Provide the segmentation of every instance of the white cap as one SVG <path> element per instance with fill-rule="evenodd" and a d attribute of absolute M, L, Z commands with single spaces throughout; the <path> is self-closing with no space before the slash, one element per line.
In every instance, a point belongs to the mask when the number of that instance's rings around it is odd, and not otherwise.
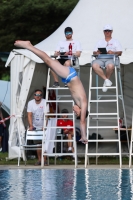
<path fill-rule="evenodd" d="M 108 24 L 104 26 L 103 29 L 104 30 L 113 30 L 113 27 L 110 25 Z"/>

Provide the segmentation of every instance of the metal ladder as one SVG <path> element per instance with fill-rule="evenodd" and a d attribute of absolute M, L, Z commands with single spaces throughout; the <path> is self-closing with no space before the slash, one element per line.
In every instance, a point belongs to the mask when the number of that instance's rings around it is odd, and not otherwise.
<path fill-rule="evenodd" d="M 117 66 L 115 66 L 115 81 L 116 85 L 112 87 L 108 87 L 108 90 L 115 90 L 115 95 L 101 95 L 99 94 L 99 90 L 103 88 L 98 86 L 98 75 L 96 75 L 96 87 L 92 87 L 92 76 L 93 74 L 92 67 L 90 67 L 90 77 L 89 88 L 88 105 L 88 109 L 89 113 L 87 121 L 87 132 L 88 144 L 86 145 L 85 156 L 85 169 L 89 163 L 89 156 L 96 156 L 96 163 L 97 165 L 99 155 L 100 156 L 119 156 L 119 159 L 120 167 L 122 166 L 122 162 L 120 134 L 119 117 L 119 97 L 122 102 L 123 112 L 123 116 L 126 128 L 127 141 L 128 145 L 128 150 L 129 148 L 129 142 L 127 128 L 126 114 L 125 111 L 123 95 L 122 88 L 120 72 L 120 64 Z M 98 153 L 98 143 L 100 142 L 112 142 L 116 142 L 118 145 L 119 152 L 115 153 Z M 111 129 L 118 130 L 118 139 L 98 139 L 99 128 L 100 130 L 105 129 L 109 130 Z M 105 113 L 103 108 L 101 112 L 99 112 L 99 104 L 101 103 L 105 103 L 103 104 L 112 103 L 115 107 L 116 111 L 117 112 Z M 96 143 L 96 152 L 92 153 L 88 153 L 88 145 L 91 143 Z M 96 130 L 96 139 L 89 139 L 91 129 L 92 130 Z M 102 121 L 103 120 L 111 120 L 109 119 L 114 120 L 114 125 L 109 126 L 109 121 L 106 122 L 106 126 Z M 96 103 L 96 111 L 94 112 L 91 108 L 92 103 Z M 92 93 L 95 89 L 96 93 L 96 98 L 94 101 L 92 98 Z M 115 64 L 116 55 L 115 57 L 115 55 L 111 55 L 113 59 Z M 94 55 L 92 56 L 92 62 L 93 60 Z M 104 56 L 108 59 L 107 55 Z M 119 57 L 117 57 L 117 58 L 119 62 Z M 119 92 L 118 89 L 118 84 L 119 86 Z M 93 123 L 95 120 L 95 124 Z M 105 125 L 100 125 L 103 124 Z"/>
<path fill-rule="evenodd" d="M 71 97 L 71 95 L 59 94 L 61 90 L 68 90 L 68 88 L 66 87 L 54 88 L 56 87 L 50 87 L 50 67 L 48 70 L 47 82 L 46 93 L 46 104 L 48 103 L 52 103 L 52 102 L 56 103 L 56 113 L 52 113 L 46 114 L 45 112 L 44 123 L 44 128 L 46 128 L 46 117 L 49 116 L 54 117 L 55 115 L 57 119 L 58 116 L 64 115 L 64 113 L 58 113 L 58 107 L 59 103 L 62 103 L 68 105 L 66 104 L 71 104 L 71 108 L 73 108 L 74 104 L 74 101 L 72 100 L 66 100 L 66 98 Z M 55 164 L 56 162 L 56 157 L 59 156 L 74 156 L 75 158 L 75 168 L 77 168 L 77 148 L 76 139 L 75 122 L 75 115 L 73 111 L 71 112 L 73 113 L 67 113 L 68 117 L 69 115 L 68 119 L 72 119 L 73 121 L 73 128 L 72 126 L 74 133 L 73 140 L 67 140 L 68 143 L 69 142 L 73 142 L 74 152 L 75 153 L 62 153 L 64 152 L 58 153 L 57 152 L 50 154 L 48 154 L 48 156 L 55 156 Z M 48 100 L 49 89 L 50 90 L 55 90 L 56 96 L 56 100 Z M 75 68 L 78 74 L 79 77 L 80 73 L 80 70 L 78 58 L 76 58 L 76 64 L 74 68 Z M 53 143 L 60 142 L 66 142 L 66 141 L 65 139 L 64 141 L 62 136 L 60 140 L 56 140 L 58 139 L 56 137 L 55 140 L 49 140 L 49 142 L 55 142 Z M 44 160 L 43 157 L 45 155 L 47 156 L 47 153 L 44 153 L 43 148 L 44 150 L 43 144 L 42 147 L 42 166 L 43 167 Z M 43 141 L 44 145 L 45 145 L 46 137 L 45 130 L 44 132 Z M 71 60 L 71 64 L 73 67 L 72 61 L 72 57 Z M 61 98 L 65 98 L 65 100 L 61 100 Z M 56 126 L 57 127 L 50 127 L 53 128 L 60 128 Z M 52 56 L 51 57 L 56 59 L 56 57 Z M 63 128 L 68 128 L 66 127 L 60 127 Z"/>

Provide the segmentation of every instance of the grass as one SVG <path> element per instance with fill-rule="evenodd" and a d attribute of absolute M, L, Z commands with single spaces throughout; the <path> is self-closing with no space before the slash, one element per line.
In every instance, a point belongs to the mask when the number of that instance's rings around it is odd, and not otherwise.
<path fill-rule="evenodd" d="M 100 156 L 98 159 L 98 164 L 101 165 L 119 165 L 119 159 L 118 157 Z M 0 165 L 17 165 L 18 160 L 16 159 L 18 158 L 14 159 L 10 159 L 12 160 L 7 159 L 8 157 L 8 153 L 4 153 L 0 152 Z M 58 165 L 74 165 L 74 163 L 70 157 L 68 156 L 64 156 L 57 158 L 56 163 Z M 128 165 L 129 163 L 129 158 L 127 157 L 122 157 L 122 164 L 124 165 Z M 37 159 L 28 159 L 27 161 L 27 165 L 34 165 L 36 163 Z M 90 165 L 95 164 L 96 164 L 96 159 L 95 157 L 91 157 L 89 160 Z M 82 165 L 80 164 L 84 165 L 84 161 L 85 161 L 84 157 L 79 157 L 78 160 L 81 161 L 77 164 Z M 50 165 L 54 165 L 54 157 L 50 157 L 49 160 Z M 21 158 L 20 164 L 21 162 L 21 165 L 24 165 L 25 163 Z"/>

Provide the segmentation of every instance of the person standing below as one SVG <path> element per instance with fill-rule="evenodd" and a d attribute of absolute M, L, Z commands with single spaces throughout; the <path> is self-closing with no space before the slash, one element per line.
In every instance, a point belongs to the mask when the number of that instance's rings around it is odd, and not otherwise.
<path fill-rule="evenodd" d="M 60 43 L 58 43 L 55 51 L 54 56 L 59 56 L 61 55 L 68 56 L 68 58 L 71 58 L 72 55 L 78 57 L 80 57 L 82 51 L 80 42 L 76 41 L 78 40 L 73 40 L 72 35 L 73 37 L 73 31 L 71 27 L 66 27 L 64 31 L 66 39 L 61 41 L 58 42 Z M 71 60 L 69 59 L 63 58 L 65 59 L 61 58 L 58 58 L 60 59 L 57 59 L 61 64 L 67 67 L 70 67 L 71 65 Z M 55 72 L 51 70 L 51 72 L 53 76 L 54 80 L 54 84 L 53 87 L 60 87 L 59 84 L 58 76 L 57 76 Z M 67 87 L 67 84 L 65 84 L 65 87 Z M 74 60 L 73 61 L 74 63 Z"/>
<path fill-rule="evenodd" d="M 1 123 L 0 124 L 0 153 L 2 150 L 2 138 L 4 133 L 4 129 L 6 126 L 7 125 L 3 122 Z M 0 104 L 0 120 L 3 120 L 4 119 L 3 116 L 1 108 L 1 101 Z"/>
<path fill-rule="evenodd" d="M 57 124 L 58 128 L 59 127 L 65 126 L 63 127 L 67 126 L 67 128 L 63 128 L 63 133 L 67 136 L 68 140 L 72 140 L 73 138 L 73 127 L 72 129 L 73 125 L 73 121 L 69 119 L 68 120 L 68 115 L 66 113 L 69 113 L 67 109 L 63 109 L 61 112 L 61 113 L 65 113 L 65 114 L 60 117 L 64 119 L 58 119 Z M 74 151 L 73 144 L 72 142 L 68 142 L 68 153 L 73 153 Z"/>
<path fill-rule="evenodd" d="M 43 130 L 44 117 L 44 113 L 48 113 L 49 111 L 49 106 L 48 104 L 46 108 L 46 100 L 42 98 L 42 91 L 40 89 L 36 89 L 34 92 L 34 99 L 28 102 L 27 111 L 28 115 L 28 119 L 29 129 L 27 129 L 31 131 L 34 130 Z M 36 164 L 34 165 L 41 165 L 41 149 L 37 149 L 37 154 L 38 160 Z M 34 141 L 35 144 L 42 144 L 42 141 Z M 44 165 L 48 164 L 46 162 L 46 155 L 44 158 Z"/>
<path fill-rule="evenodd" d="M 106 48 L 107 52 L 107 54 L 112 54 L 114 55 L 121 56 L 122 52 L 122 47 L 118 40 L 112 38 L 113 29 L 111 25 L 108 24 L 104 26 L 103 30 L 105 38 L 99 41 L 96 45 L 93 53 L 94 55 L 98 55 L 102 53 L 97 49 L 100 48 Z M 98 59 L 98 56 L 97 59 L 93 61 L 92 66 L 92 67 L 96 74 L 100 76 L 104 81 L 102 91 L 105 92 L 106 92 L 108 88 L 106 87 L 110 87 L 112 85 L 112 81 L 111 83 L 110 78 L 114 70 L 114 68 L 115 64 L 117 65 L 118 65 L 118 61 L 116 57 L 116 63 L 115 63 L 114 63 L 113 59 L 108 59 L 110 60 L 104 59 Z M 106 69 L 106 74 L 104 74 L 103 69 Z"/>

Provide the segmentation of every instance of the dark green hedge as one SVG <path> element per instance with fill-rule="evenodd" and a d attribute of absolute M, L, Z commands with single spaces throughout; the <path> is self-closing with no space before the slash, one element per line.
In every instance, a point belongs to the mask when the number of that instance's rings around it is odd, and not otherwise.
<path fill-rule="evenodd" d="M 25 0 L 1 0 L 0 3 L 0 51 L 10 51 L 14 48 L 13 44 L 16 39 L 31 40 L 33 44 L 36 44 L 41 41 L 47 37 L 56 30 L 67 17 L 71 12 L 79 0 Z"/>

